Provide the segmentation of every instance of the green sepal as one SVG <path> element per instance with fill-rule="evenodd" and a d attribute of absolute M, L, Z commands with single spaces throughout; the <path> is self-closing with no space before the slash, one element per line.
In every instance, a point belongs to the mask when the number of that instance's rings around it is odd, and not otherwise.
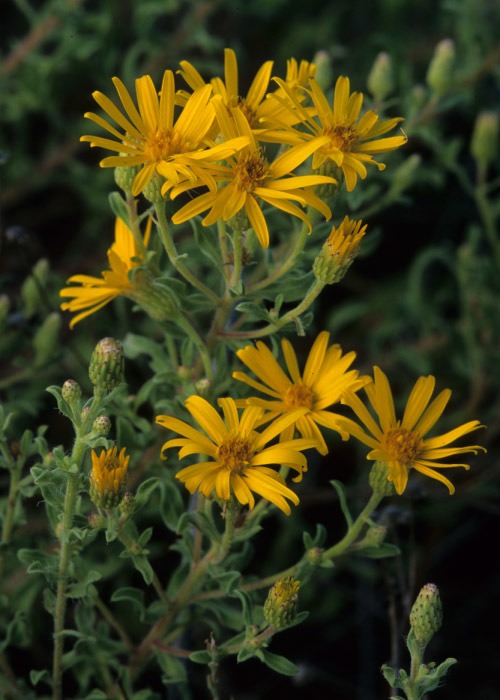
<path fill-rule="evenodd" d="M 115 216 L 123 221 L 128 228 L 130 228 L 129 211 L 126 203 L 119 192 L 115 191 L 109 194 L 108 199 L 110 207 Z"/>
<path fill-rule="evenodd" d="M 246 591 L 240 590 L 234 590 L 232 595 L 239 598 L 242 604 L 242 613 L 244 624 L 247 626 L 254 625 L 253 608 L 253 604 L 252 600 L 250 596 Z"/>
<path fill-rule="evenodd" d="M 400 555 L 401 551 L 396 545 L 388 543 L 381 543 L 378 547 L 372 546 L 361 548 L 356 550 L 356 553 L 366 557 L 376 559 L 381 558 L 392 557 Z"/>
<path fill-rule="evenodd" d="M 270 668 L 279 674 L 290 676 L 296 675 L 299 671 L 296 665 L 286 658 L 263 649 L 258 649 L 256 655 Z"/>
<path fill-rule="evenodd" d="M 350 511 L 348 507 L 346 498 L 345 493 L 344 485 L 340 481 L 336 480 L 331 480 L 330 483 L 335 489 L 338 495 L 341 508 L 343 514 L 345 518 L 348 528 L 351 528 L 353 521 Z"/>
<path fill-rule="evenodd" d="M 111 597 L 111 602 L 117 602 L 126 601 L 132 603 L 136 608 L 141 622 L 144 618 L 145 613 L 144 598 L 144 591 L 131 587 L 123 587 L 116 590 Z"/>
<path fill-rule="evenodd" d="M 189 660 L 195 663 L 203 664 L 207 664 L 212 661 L 212 657 L 207 650 L 199 650 L 190 654 Z"/>
<path fill-rule="evenodd" d="M 159 477 L 151 477 L 145 481 L 140 484 L 136 492 L 135 497 L 136 504 L 135 511 L 136 512 L 142 508 L 147 504 L 152 493 L 155 490 L 159 483 Z"/>

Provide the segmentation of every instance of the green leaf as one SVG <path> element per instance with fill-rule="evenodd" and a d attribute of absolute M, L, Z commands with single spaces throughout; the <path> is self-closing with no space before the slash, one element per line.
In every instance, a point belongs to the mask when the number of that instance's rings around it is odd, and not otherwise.
<path fill-rule="evenodd" d="M 194 513 L 184 513 L 179 520 L 178 527 L 178 534 L 181 534 L 189 529 L 190 525 L 194 525 L 198 530 L 208 538 L 210 542 L 221 542 L 222 536 L 216 528 L 212 520 L 202 511 L 197 511 Z"/>
<path fill-rule="evenodd" d="M 356 551 L 356 553 L 366 557 L 375 559 L 389 557 L 397 556 L 401 554 L 400 549 L 395 545 L 388 543 L 381 543 L 378 547 L 372 546 L 362 548 Z"/>
<path fill-rule="evenodd" d="M 341 508 L 343 514 L 346 520 L 348 528 L 352 528 L 351 527 L 353 523 L 353 519 L 350 513 L 347 503 L 345 494 L 344 485 L 340 481 L 336 480 L 331 480 L 330 483 L 335 489 L 338 495 Z"/>
<path fill-rule="evenodd" d="M 84 581 L 76 583 L 70 584 L 67 588 L 67 596 L 71 598 L 81 598 L 87 595 L 89 586 L 98 580 L 102 578 L 101 574 L 97 571 L 91 569 L 86 575 Z"/>
<path fill-rule="evenodd" d="M 130 228 L 130 221 L 128 208 L 126 203 L 118 191 L 114 191 L 109 194 L 108 199 L 110 207 L 115 216 L 123 221 L 128 228 Z"/>
<path fill-rule="evenodd" d="M 144 591 L 131 587 L 123 587 L 118 589 L 112 594 L 111 599 L 112 602 L 117 602 L 126 601 L 131 603 L 138 611 L 140 620 L 143 620 L 145 612 L 144 599 Z"/>
<path fill-rule="evenodd" d="M 136 503 L 136 511 L 140 510 L 143 507 L 148 503 L 151 494 L 155 490 L 159 483 L 159 477 L 151 477 L 145 481 L 140 484 L 135 495 Z"/>
<path fill-rule="evenodd" d="M 170 599 L 175 598 L 180 588 L 184 582 L 189 573 L 190 565 L 187 561 L 180 564 L 174 572 L 170 579 L 167 589 L 167 594 Z"/>
<path fill-rule="evenodd" d="M 52 686 L 52 678 L 48 671 L 45 669 L 43 670 L 30 670 L 29 676 L 31 684 L 36 686 L 40 681 L 44 682 L 51 686 Z"/>
<path fill-rule="evenodd" d="M 82 700 L 109 700 L 109 696 L 106 693 L 99 689 L 94 689 Z"/>
<path fill-rule="evenodd" d="M 46 391 L 54 396 L 57 402 L 58 410 L 70 420 L 73 421 L 74 418 L 72 410 L 68 403 L 62 398 L 61 389 L 59 386 L 53 385 L 46 388 Z"/>
<path fill-rule="evenodd" d="M 244 624 L 247 626 L 254 624 L 253 615 L 253 603 L 251 598 L 249 594 L 245 591 L 239 590 L 235 590 L 232 595 L 239 598 L 242 604 L 242 612 Z"/>
<path fill-rule="evenodd" d="M 237 662 L 239 663 L 244 661 L 255 656 L 255 650 L 244 646 L 245 647 L 242 647 L 238 653 L 237 658 Z"/>
<path fill-rule="evenodd" d="M 152 339 L 131 333 L 128 333 L 123 341 L 124 353 L 127 358 L 132 359 L 136 359 L 140 354 L 147 354 L 151 358 L 150 367 L 156 373 L 172 371 L 171 364 L 163 347 L 154 341 Z"/>
<path fill-rule="evenodd" d="M 140 535 L 138 542 L 138 543 L 142 550 L 151 538 L 153 533 L 153 527 L 151 527 L 147 529 Z"/>
<path fill-rule="evenodd" d="M 21 646 L 28 641 L 26 626 L 26 617 L 23 611 L 18 610 L 15 614 L 14 619 L 11 620 L 7 626 L 5 632 L 5 637 L 0 644 L 0 651 L 3 651 L 11 645 L 16 646 Z"/>
<path fill-rule="evenodd" d="M 241 573 L 238 571 L 216 572 L 211 571 L 210 575 L 218 582 L 223 593 L 228 594 L 236 588 L 241 578 Z"/>
<path fill-rule="evenodd" d="M 387 682 L 391 687 L 396 687 L 394 686 L 396 676 L 396 672 L 393 668 L 386 664 L 381 666 L 381 671 L 384 677 Z"/>
<path fill-rule="evenodd" d="M 169 653 L 157 648 L 155 651 L 156 658 L 163 672 L 162 679 L 163 683 L 167 685 L 185 683 L 187 679 L 185 666 L 181 660 Z"/>
<path fill-rule="evenodd" d="M 263 649 L 260 649 L 261 654 L 258 655 L 268 667 L 280 674 L 285 675 L 292 676 L 297 674 L 299 670 L 293 663 L 284 657 L 273 653 Z"/>
<path fill-rule="evenodd" d="M 142 575 L 145 581 L 149 586 L 152 582 L 154 573 L 149 561 L 145 555 L 138 555 L 131 558 L 135 567 Z"/>
<path fill-rule="evenodd" d="M 180 490 L 174 482 L 169 480 L 165 480 L 160 483 L 161 496 L 160 505 L 160 514 L 167 528 L 174 532 L 177 532 L 179 519 L 185 510 L 184 503 Z"/>
<path fill-rule="evenodd" d="M 204 650 L 200 650 L 194 652 L 190 654 L 189 658 L 191 662 L 202 664 L 207 664 L 211 662 L 212 658 L 208 651 Z"/>

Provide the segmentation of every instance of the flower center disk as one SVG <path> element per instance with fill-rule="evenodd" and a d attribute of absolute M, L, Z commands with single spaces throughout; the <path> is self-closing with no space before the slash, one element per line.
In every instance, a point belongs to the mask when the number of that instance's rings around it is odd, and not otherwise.
<path fill-rule="evenodd" d="M 396 428 L 388 431 L 384 438 L 384 447 L 392 460 L 402 463 L 410 464 L 414 461 L 421 449 L 421 440 L 419 434 L 404 428 Z"/>
<path fill-rule="evenodd" d="M 239 189 L 247 192 L 251 192 L 257 187 L 266 179 L 268 172 L 268 166 L 267 162 L 263 157 L 260 152 L 256 152 L 242 157 L 234 169 L 234 181 Z"/>
<path fill-rule="evenodd" d="M 243 469 L 249 462 L 253 454 L 252 444 L 249 440 L 238 437 L 232 438 L 225 441 L 218 447 L 217 454 L 217 461 L 223 466 L 235 473 L 241 473 Z"/>
<path fill-rule="evenodd" d="M 328 136 L 331 140 L 331 145 L 343 152 L 349 152 L 357 142 L 359 137 L 354 127 L 343 124 L 337 124 L 326 127 L 324 130 L 324 135 Z"/>
<path fill-rule="evenodd" d="M 145 146 L 145 152 L 149 159 L 156 162 L 163 160 L 167 160 L 170 156 L 190 151 L 194 148 L 187 142 L 183 136 L 174 130 L 168 129 L 169 130 L 159 129 L 147 138 Z"/>
<path fill-rule="evenodd" d="M 283 400 L 288 409 L 306 407 L 311 410 L 312 410 L 314 403 L 314 395 L 310 388 L 306 385 L 301 383 L 299 384 L 294 384 L 287 389 L 284 395 Z"/>
<path fill-rule="evenodd" d="M 227 105 L 227 108 L 230 116 L 232 116 L 231 109 L 233 107 L 238 107 L 242 112 L 246 118 L 251 128 L 256 128 L 257 124 L 258 125 L 256 112 L 248 105 L 247 101 L 243 98 L 238 96 L 230 99 Z"/>

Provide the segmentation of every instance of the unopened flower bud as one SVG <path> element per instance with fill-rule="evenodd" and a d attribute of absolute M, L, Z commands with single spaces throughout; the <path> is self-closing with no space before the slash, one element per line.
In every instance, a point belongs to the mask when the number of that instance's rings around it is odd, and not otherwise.
<path fill-rule="evenodd" d="M 116 446 L 108 450 L 102 450 L 100 456 L 93 449 L 91 454 L 92 460 L 92 469 L 90 475 L 90 498 L 97 507 L 108 509 L 116 507 L 122 499 L 125 489 L 128 462 L 130 457 L 125 455 L 125 449 L 124 447 L 118 455 Z"/>
<path fill-rule="evenodd" d="M 92 431 L 98 435 L 103 436 L 107 435 L 111 428 L 111 419 L 107 416 L 98 416 L 94 421 L 92 427 Z"/>
<path fill-rule="evenodd" d="M 314 186 L 314 192 L 316 196 L 322 199 L 326 202 L 333 199 L 338 192 L 341 181 L 343 176 L 342 171 L 331 159 L 327 159 L 320 167 L 310 171 L 313 175 L 321 175 L 333 178 L 332 183 L 324 183 Z"/>
<path fill-rule="evenodd" d="M 126 193 L 131 194 L 133 182 L 137 173 L 139 172 L 139 166 L 119 166 L 114 169 L 114 178 L 117 185 Z"/>
<path fill-rule="evenodd" d="M 211 385 L 211 380 L 207 378 L 202 378 L 195 383 L 195 387 L 197 392 L 200 396 L 205 397 L 208 395 Z"/>
<path fill-rule="evenodd" d="M 74 379 L 69 379 L 64 382 L 61 393 L 63 398 L 69 403 L 71 404 L 75 402 L 80 399 L 82 395 L 82 391 L 80 386 Z"/>
<path fill-rule="evenodd" d="M 44 301 L 42 291 L 46 285 L 49 273 L 49 264 L 46 258 L 42 258 L 33 267 L 31 273 L 26 279 L 21 288 L 21 296 L 23 307 L 23 314 L 26 318 L 30 318 L 40 311 L 44 311 Z"/>
<path fill-rule="evenodd" d="M 394 485 L 392 481 L 388 481 L 390 471 L 386 463 L 381 461 L 375 461 L 370 471 L 369 478 L 369 482 L 374 492 L 383 497 L 390 496 L 395 493 Z"/>
<path fill-rule="evenodd" d="M 378 54 L 372 66 L 367 79 L 367 86 L 369 91 L 377 102 L 382 102 L 394 89 L 394 82 L 392 62 L 390 56 L 383 52 Z"/>
<path fill-rule="evenodd" d="M 498 147 L 499 129 L 499 115 L 493 112 L 484 111 L 477 116 L 471 141 L 470 149 L 473 156 L 478 163 L 482 168 L 486 169 L 490 163 L 494 161 L 496 157 Z"/>
<path fill-rule="evenodd" d="M 142 192 L 145 198 L 149 201 L 154 204 L 160 203 L 163 199 L 161 191 L 164 180 L 158 173 L 155 173 L 143 190 Z"/>
<path fill-rule="evenodd" d="M 184 382 L 184 381 L 188 381 L 192 378 L 193 369 L 185 365 L 180 365 L 178 368 L 177 373 L 178 377 Z"/>
<path fill-rule="evenodd" d="M 101 529 L 106 527 L 106 521 L 103 516 L 96 512 L 92 512 L 88 517 L 89 527 L 93 529 Z"/>
<path fill-rule="evenodd" d="M 53 359 L 59 344 L 59 337 L 61 325 L 61 316 L 56 312 L 50 313 L 35 333 L 33 340 L 33 345 L 35 352 L 35 364 L 38 368 Z"/>
<path fill-rule="evenodd" d="M 322 249 L 314 261 L 313 270 L 317 279 L 327 284 L 331 284 L 341 281 L 359 251 L 360 242 L 366 232 L 366 225 L 362 227 L 362 221 L 352 221 L 346 216 L 338 228 L 333 226 L 329 236 Z"/>
<path fill-rule="evenodd" d="M 445 39 L 440 42 L 436 48 L 428 69 L 426 79 L 427 83 L 435 95 L 439 96 L 446 92 L 452 85 L 452 78 L 455 59 L 455 48 L 452 39 Z"/>
<path fill-rule="evenodd" d="M 110 391 L 119 385 L 123 381 L 124 371 L 124 364 L 123 349 L 121 343 L 113 338 L 107 337 L 98 342 L 93 352 L 89 369 L 89 376 L 94 387 L 99 391 L 104 393 Z"/>
<path fill-rule="evenodd" d="M 377 525 L 369 527 L 362 542 L 363 547 L 379 547 L 383 542 L 387 534 L 387 526 Z"/>
<path fill-rule="evenodd" d="M 279 579 L 270 589 L 264 607 L 264 616 L 269 625 L 273 625 L 278 630 L 290 626 L 294 621 L 296 616 L 298 600 L 298 593 L 301 582 L 291 577 Z"/>
<path fill-rule="evenodd" d="M 119 504 L 119 509 L 122 515 L 128 517 L 134 513 L 136 506 L 136 500 L 134 496 L 130 492 L 126 492 L 123 497 Z"/>
<path fill-rule="evenodd" d="M 333 75 L 331 58 L 325 50 L 320 50 L 315 55 L 311 65 L 317 67 L 313 75 L 320 88 L 324 91 L 328 90 L 332 84 Z"/>
<path fill-rule="evenodd" d="M 423 586 L 419 593 L 410 613 L 410 624 L 414 632 L 416 639 L 427 644 L 435 633 L 440 629 L 443 617 L 441 600 L 437 586 L 430 583 Z"/>

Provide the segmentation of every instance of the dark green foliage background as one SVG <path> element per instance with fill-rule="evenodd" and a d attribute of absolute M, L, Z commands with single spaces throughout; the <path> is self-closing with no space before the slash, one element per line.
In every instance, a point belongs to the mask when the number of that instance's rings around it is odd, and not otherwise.
<path fill-rule="evenodd" d="M 498 485 L 500 277 L 475 202 L 462 188 L 463 178 L 475 181 L 475 164 L 468 149 L 476 114 L 485 109 L 499 112 L 500 11 L 496 0 L 374 0 L 370 2 L 258 0 L 243 2 L 172 0 L 44 1 L 15 0 L 2 7 L 1 128 L 1 177 L 0 284 L 11 304 L 0 338 L 0 386 L 7 409 L 16 411 L 16 429 L 47 423 L 49 443 L 70 445 L 71 434 L 43 387 L 73 377 L 89 390 L 86 368 L 94 343 L 112 328 L 114 337 L 124 338 L 128 332 L 157 336 L 153 324 L 122 298 L 69 331 L 65 314 L 60 339 L 46 363 L 27 381 L 12 379 L 33 363 L 33 338 L 46 315 L 58 309 L 58 291 L 71 273 L 95 274 L 106 267 L 106 251 L 112 240 L 113 224 L 106 193 L 114 188 L 113 172 L 97 167 L 102 154 L 77 140 L 92 128 L 82 114 L 94 108 L 93 89 L 112 95 L 111 77 L 117 75 L 131 88 L 135 78 L 149 72 L 157 83 L 165 68 L 176 70 L 179 60 L 190 60 L 207 76 L 222 73 L 224 46 L 236 50 L 243 93 L 263 60 L 274 59 L 277 74 L 284 75 L 287 57 L 312 59 L 319 49 L 329 53 L 334 75 L 348 74 L 353 89 L 366 91 L 366 76 L 378 52 L 387 51 L 395 63 L 396 90 L 387 108 L 388 116 L 407 115 L 408 146 L 382 159 L 389 165 L 382 175 L 374 172 L 337 206 L 342 217 L 346 207 L 365 216 L 370 231 L 363 251 L 341 285 L 327 289 L 317 304 L 314 324 L 296 346 L 305 355 L 317 331 L 329 329 L 335 341 L 358 353 L 358 367 L 367 372 L 377 363 L 388 375 L 401 407 L 419 374 L 435 374 L 438 388 L 451 387 L 453 394 L 448 413 L 440 424 L 442 432 L 476 417 L 489 427 L 476 438 L 489 452 L 473 459 L 470 472 L 456 472 L 457 494 L 451 498 L 438 482 L 415 479 L 403 497 L 392 500 L 379 516 L 389 527 L 389 539 L 403 548 L 401 561 L 354 559 L 333 573 L 324 571 L 301 592 L 301 608 L 313 611 L 306 623 L 276 638 L 271 649 L 292 659 L 302 671 L 292 680 L 276 675 L 253 660 L 239 666 L 230 660 L 220 669 L 222 696 L 248 700 L 273 698 L 285 691 L 290 699 L 310 696 L 373 700 L 390 697 L 378 668 L 386 661 L 408 666 L 403 640 L 408 606 L 422 584 L 431 581 L 440 586 L 445 612 L 443 629 L 428 651 L 437 662 L 451 655 L 459 660 L 435 698 L 497 698 L 496 630 L 491 614 L 500 591 L 496 537 L 499 511 Z M 345 480 L 351 498 L 361 503 L 366 496 L 366 474 L 356 467 L 356 448 L 351 444 L 336 447 L 324 461 L 311 459 L 310 473 L 299 489 L 301 508 L 289 519 L 274 517 L 256 542 L 255 566 L 263 576 L 295 560 L 301 551 L 301 531 L 323 522 L 333 537 L 341 537 L 343 525 L 330 478 Z M 423 83 L 436 43 L 449 36 L 455 42 L 457 59 L 454 83 L 434 112 L 420 122 L 414 113 L 415 86 Z M 11 660 L 17 672 L 49 664 L 51 622 L 33 588 L 32 641 Z M 49 259 L 51 270 L 40 285 L 38 307 L 29 311 L 20 289 L 40 256 Z M 409 187 L 388 207 L 386 195 L 398 166 L 413 153 L 422 159 Z M 153 374 L 144 355 L 128 363 L 127 377 L 131 395 Z M 31 532 L 21 534 L 36 540 L 48 526 L 36 502 L 27 502 Z M 152 549 L 159 570 L 167 579 L 170 560 L 158 525 Z M 489 170 L 492 212 L 498 221 L 498 161 Z M 18 563 L 4 580 L 5 593 L 10 596 L 24 577 Z M 194 668 L 195 697 L 205 697 L 199 667 Z M 153 673 L 140 687 L 162 688 Z M 142 417 L 150 421 L 155 408 L 145 405 Z M 203 637 L 186 641 L 186 646 L 203 643 Z M 2 473 L 0 487 L 9 483 Z"/>

